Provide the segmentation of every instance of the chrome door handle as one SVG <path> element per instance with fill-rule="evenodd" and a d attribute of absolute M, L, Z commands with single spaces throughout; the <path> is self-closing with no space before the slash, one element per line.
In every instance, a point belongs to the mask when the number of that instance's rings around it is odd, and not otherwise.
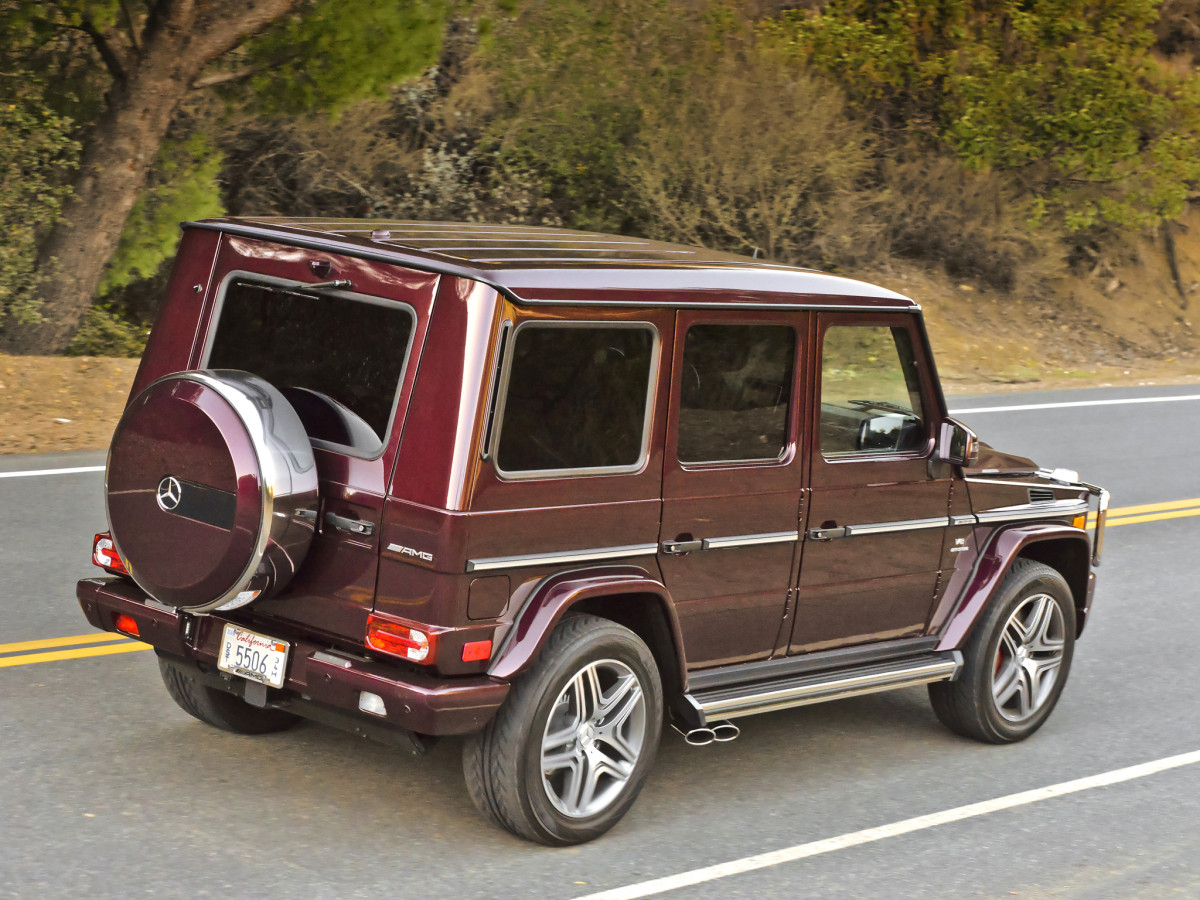
<path fill-rule="evenodd" d="M 838 538 L 847 536 L 847 527 L 823 527 L 809 529 L 808 537 L 814 541 L 825 542 Z"/>
<path fill-rule="evenodd" d="M 365 536 L 373 535 L 375 528 L 374 523 L 338 515 L 328 511 L 325 516 L 325 523 L 340 531 Z"/>
<path fill-rule="evenodd" d="M 673 555 L 680 555 L 703 549 L 703 540 L 693 540 L 683 541 L 675 540 L 673 541 L 666 541 L 662 543 L 661 547 L 664 554 Z"/>

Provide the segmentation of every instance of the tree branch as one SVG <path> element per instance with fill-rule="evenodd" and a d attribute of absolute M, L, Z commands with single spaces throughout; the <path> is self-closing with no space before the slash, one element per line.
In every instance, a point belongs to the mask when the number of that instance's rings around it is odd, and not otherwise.
<path fill-rule="evenodd" d="M 96 29 L 90 18 L 84 18 L 81 25 L 76 27 L 89 36 L 100 55 L 109 72 L 115 80 L 122 82 L 127 79 L 126 60 L 122 60 L 118 51 L 103 34 Z"/>
<path fill-rule="evenodd" d="M 262 66 L 246 66 L 233 70 L 215 73 L 195 79 L 189 86 L 193 89 L 202 89 L 238 80 L 252 76 L 263 70 Z"/>
<path fill-rule="evenodd" d="M 136 53 L 141 54 L 141 45 L 132 10 L 129 4 L 128 0 L 120 0 L 120 5 L 124 16 L 131 45 Z"/>

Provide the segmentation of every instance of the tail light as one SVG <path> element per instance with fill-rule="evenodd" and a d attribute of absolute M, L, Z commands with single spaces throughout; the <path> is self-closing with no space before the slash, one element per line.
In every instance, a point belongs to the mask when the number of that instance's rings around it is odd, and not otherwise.
<path fill-rule="evenodd" d="M 369 648 L 414 662 L 424 664 L 433 664 L 436 656 L 437 633 L 430 630 L 424 630 L 416 625 L 393 619 L 385 619 L 373 614 L 368 619 L 366 634 L 366 644 Z"/>
<path fill-rule="evenodd" d="M 128 576 L 129 572 L 117 551 L 110 533 L 105 532 L 94 535 L 92 560 L 93 564 L 115 574 Z"/>

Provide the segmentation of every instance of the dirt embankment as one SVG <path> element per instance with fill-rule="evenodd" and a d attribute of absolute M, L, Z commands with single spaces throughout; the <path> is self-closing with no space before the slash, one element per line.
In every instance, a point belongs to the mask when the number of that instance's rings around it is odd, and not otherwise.
<path fill-rule="evenodd" d="M 1175 271 L 1170 267 L 1163 243 L 1147 239 L 1128 247 L 1123 259 L 1096 259 L 1085 276 L 1065 278 L 1053 287 L 1053 298 L 1015 296 L 948 279 L 917 266 L 896 264 L 856 275 L 907 294 L 922 303 L 944 387 L 949 394 L 1147 384 L 1200 383 L 1200 336 L 1191 319 L 1200 324 L 1200 283 L 1200 215 L 1192 213 L 1175 235 Z M 0 454 L 106 448 L 138 367 L 136 359 L 11 357 L 0 355 Z"/>
<path fill-rule="evenodd" d="M 17 357 L 0 355 L 0 453 L 27 453 L 106 448 L 124 405 L 138 365 L 138 360 L 88 357 Z"/>

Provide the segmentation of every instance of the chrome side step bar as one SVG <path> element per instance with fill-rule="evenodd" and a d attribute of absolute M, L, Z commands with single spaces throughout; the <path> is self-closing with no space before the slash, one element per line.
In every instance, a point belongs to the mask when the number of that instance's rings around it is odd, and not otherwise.
<path fill-rule="evenodd" d="M 690 697 L 706 720 L 734 718 L 905 687 L 955 679 L 962 665 L 962 658 L 958 650 L 940 653 L 927 653 L 920 656 L 852 668 L 803 675 L 695 692 Z"/>

